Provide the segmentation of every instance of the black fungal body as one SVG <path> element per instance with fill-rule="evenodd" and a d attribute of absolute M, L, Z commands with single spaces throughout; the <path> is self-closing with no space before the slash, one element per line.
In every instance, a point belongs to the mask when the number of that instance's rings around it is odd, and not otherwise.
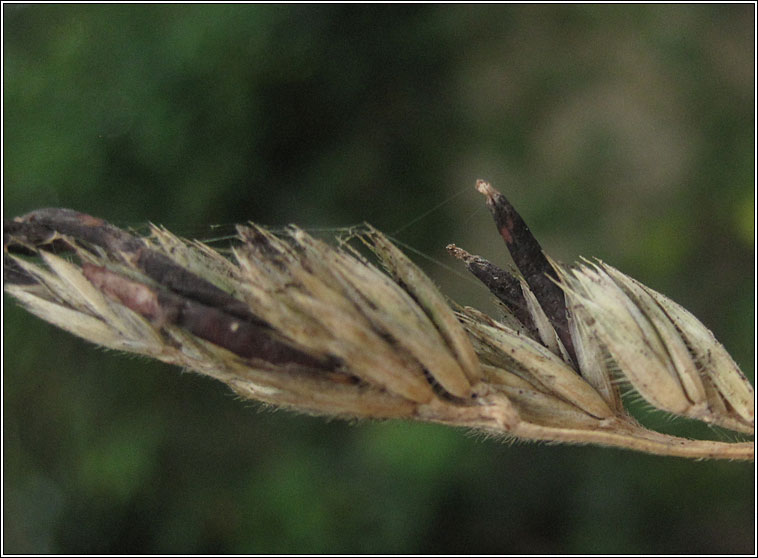
<path fill-rule="evenodd" d="M 558 285 L 558 276 L 545 256 L 539 243 L 532 234 L 524 221 L 504 195 L 483 181 L 478 181 L 477 188 L 486 198 L 486 204 L 494 219 L 498 230 L 505 242 L 516 265 L 534 294 L 574 363 L 577 362 L 576 355 L 571 338 L 566 311 L 566 303 L 564 293 Z"/>

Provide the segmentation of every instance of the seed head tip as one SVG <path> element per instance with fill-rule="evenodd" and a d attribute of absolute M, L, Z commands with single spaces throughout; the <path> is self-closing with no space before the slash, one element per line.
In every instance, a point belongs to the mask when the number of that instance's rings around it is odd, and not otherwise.
<path fill-rule="evenodd" d="M 450 244 L 445 247 L 449 254 L 456 258 L 465 262 L 471 261 L 472 257 L 466 250 L 460 248 L 454 244 Z"/>
<path fill-rule="evenodd" d="M 490 199 L 499 193 L 497 190 L 492 187 L 490 183 L 484 180 L 480 179 L 476 182 L 476 190 Z"/>

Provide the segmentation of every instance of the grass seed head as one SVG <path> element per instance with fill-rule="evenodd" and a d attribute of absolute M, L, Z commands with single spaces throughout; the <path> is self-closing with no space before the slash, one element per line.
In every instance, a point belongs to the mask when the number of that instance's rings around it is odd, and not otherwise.
<path fill-rule="evenodd" d="M 441 423 L 512 439 L 616 446 L 649 453 L 698 458 L 753 459 L 753 443 L 682 439 L 643 428 L 626 412 L 617 385 L 628 385 L 645 401 L 660 410 L 751 434 L 754 427 L 753 389 L 732 359 L 705 326 L 680 306 L 604 263 L 565 267 L 549 259 L 505 197 L 486 182 L 477 183 L 522 276 L 512 274 L 451 244 L 448 248 L 501 300 L 506 316 L 500 321 L 471 308 L 453 308 L 431 280 L 383 234 L 369 225 L 350 234 L 370 248 L 384 268 L 383 272 L 343 241 L 337 247 L 325 243 L 292 226 L 282 237 L 254 224 L 238 227 L 238 241 L 229 259 L 203 243 L 186 241 L 157 226 L 148 238 L 137 237 L 96 218 L 67 209 L 42 209 L 4 223 L 4 289 L 35 315 L 98 345 L 148 356 L 205 374 L 225 383 L 239 395 L 269 405 L 308 413 L 348 418 L 397 418 Z"/>

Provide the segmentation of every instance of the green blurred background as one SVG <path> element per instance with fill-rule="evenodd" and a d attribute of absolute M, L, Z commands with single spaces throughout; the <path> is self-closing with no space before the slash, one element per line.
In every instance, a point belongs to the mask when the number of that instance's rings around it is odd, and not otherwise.
<path fill-rule="evenodd" d="M 273 226 L 336 227 L 367 221 L 460 272 L 443 250 L 450 241 L 505 265 L 509 260 L 473 183 L 483 177 L 508 194 L 550 254 L 563 261 L 595 255 L 682 303 L 711 327 L 752 380 L 754 373 L 754 5 L 633 5 L 457 5 L 32 5 L 4 5 L 4 219 L 44 206 L 72 207 L 129 227 L 156 221 L 187 237 L 212 238 L 215 225 L 253 220 Z M 261 409 L 235 398 L 222 384 L 157 363 L 102 351 L 29 316 L 4 295 L 3 550 L 7 553 L 751 553 L 755 550 L 753 464 L 685 461 L 602 448 L 500 443 L 442 427 L 394 422 L 351 424 Z M 416 260 L 457 301 L 493 310 L 486 292 L 474 282 L 424 258 Z M 689 423 L 653 412 L 645 422 L 678 434 L 693 432 Z"/>

